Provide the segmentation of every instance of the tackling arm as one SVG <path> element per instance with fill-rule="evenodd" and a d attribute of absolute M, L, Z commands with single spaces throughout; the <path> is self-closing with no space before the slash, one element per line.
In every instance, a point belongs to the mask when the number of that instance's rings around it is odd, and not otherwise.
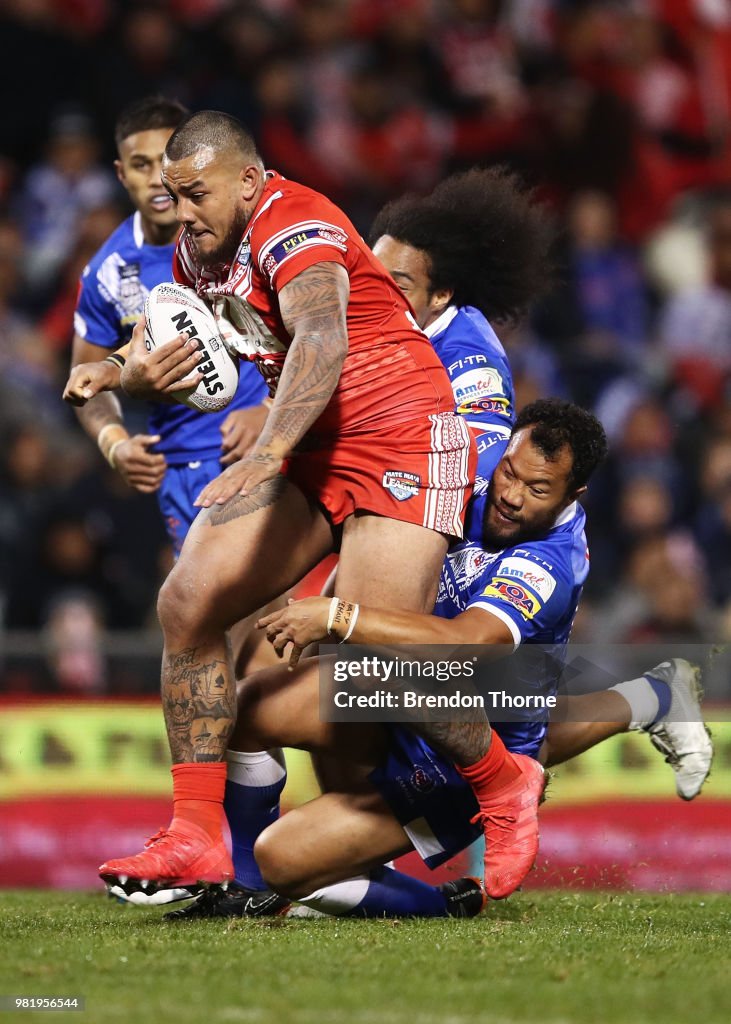
<path fill-rule="evenodd" d="M 266 630 L 267 637 L 281 658 L 288 643 L 294 644 L 289 665 L 295 665 L 302 651 L 308 644 L 322 641 L 341 642 L 345 639 L 363 645 L 391 646 L 400 644 L 449 645 L 456 649 L 465 645 L 494 645 L 496 656 L 507 653 L 499 648 L 507 645 L 514 646 L 514 638 L 507 625 L 499 618 L 483 609 L 471 608 L 450 620 L 429 614 L 371 608 L 329 598 L 316 597 L 293 602 L 283 609 L 259 620 L 257 626 Z"/>

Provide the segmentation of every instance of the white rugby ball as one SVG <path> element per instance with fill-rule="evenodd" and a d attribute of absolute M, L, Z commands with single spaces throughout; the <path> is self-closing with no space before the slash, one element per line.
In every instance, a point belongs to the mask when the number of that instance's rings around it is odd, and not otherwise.
<path fill-rule="evenodd" d="M 176 392 L 174 398 L 193 409 L 204 412 L 217 412 L 229 404 L 238 389 L 239 361 L 232 357 L 220 336 L 212 310 L 193 289 L 176 283 L 163 283 L 153 288 L 147 297 L 144 313 L 146 322 L 145 341 L 148 352 L 184 333 L 198 340 L 203 354 L 194 372 L 202 372 L 203 378 L 196 387 Z"/>

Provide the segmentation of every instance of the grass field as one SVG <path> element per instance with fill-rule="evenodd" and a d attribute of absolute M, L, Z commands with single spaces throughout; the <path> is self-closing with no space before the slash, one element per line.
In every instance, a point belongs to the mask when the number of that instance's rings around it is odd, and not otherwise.
<path fill-rule="evenodd" d="M 473 1022 L 557 1024 L 631 1024 L 726 1024 L 731 1018 L 731 896 L 707 895 L 657 896 L 597 893 L 523 893 L 474 920 L 418 921 L 289 920 L 210 922 L 179 926 L 161 923 L 161 910 L 142 910 L 117 904 L 98 894 L 67 894 L 32 891 L 0 894 L 0 995 L 81 995 L 87 1000 L 85 1013 L 3 1013 L 3 1019 L 69 1020 L 97 1024 L 121 1021 L 139 1024 L 215 1024 L 221 1022 L 296 1024 L 469 1024 Z"/>

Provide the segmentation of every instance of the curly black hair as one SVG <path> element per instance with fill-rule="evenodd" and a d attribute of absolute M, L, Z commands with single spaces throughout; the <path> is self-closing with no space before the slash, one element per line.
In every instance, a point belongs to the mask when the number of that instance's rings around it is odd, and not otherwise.
<path fill-rule="evenodd" d="M 429 258 L 431 290 L 452 289 L 455 304 L 476 306 L 491 322 L 515 321 L 524 313 L 532 301 L 548 290 L 553 282 L 551 251 L 554 239 L 553 223 L 547 213 L 521 184 L 517 176 L 503 166 L 484 169 L 476 168 L 450 176 L 425 197 L 410 195 L 388 203 L 376 217 L 369 234 L 370 245 L 385 234 L 424 252 Z"/>
<path fill-rule="evenodd" d="M 150 95 L 127 106 L 118 116 L 115 126 L 115 140 L 117 147 L 128 137 L 139 132 L 164 128 L 176 128 L 189 115 L 189 111 L 178 101 L 159 95 Z"/>
<path fill-rule="evenodd" d="M 550 461 L 555 460 L 562 449 L 568 445 L 573 456 L 569 487 L 573 489 L 585 486 L 594 471 L 607 455 L 608 447 L 605 431 L 597 418 L 586 410 L 571 402 L 555 398 L 537 400 L 524 407 L 515 421 L 513 433 L 525 427 L 532 427 L 530 438 L 533 445 Z"/>

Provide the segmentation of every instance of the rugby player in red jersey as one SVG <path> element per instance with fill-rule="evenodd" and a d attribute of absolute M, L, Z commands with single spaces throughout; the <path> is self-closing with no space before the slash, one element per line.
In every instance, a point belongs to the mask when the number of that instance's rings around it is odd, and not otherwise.
<path fill-rule="evenodd" d="M 175 276 L 211 299 L 232 347 L 256 361 L 272 388 L 273 404 L 255 449 L 204 488 L 197 501 L 203 509 L 187 538 L 181 556 L 161 592 L 158 611 L 165 638 L 162 693 L 174 768 L 174 820 L 140 855 L 104 863 L 99 872 L 108 881 L 139 888 L 226 881 L 233 869 L 221 835 L 221 804 L 227 770 L 223 758 L 235 722 L 235 684 L 225 639 L 226 628 L 291 587 L 328 552 L 340 548 L 337 588 L 345 600 L 420 612 L 431 611 L 449 538 L 459 538 L 474 471 L 474 449 L 463 421 L 455 415 L 449 379 L 427 339 L 418 329 L 406 300 L 343 214 L 323 196 L 265 170 L 249 136 L 235 119 L 212 111 L 191 116 L 173 134 L 166 150 L 162 176 L 184 228 L 175 256 Z M 532 773 L 504 751 L 505 772 L 513 782 L 521 774 L 534 790 Z M 510 789 L 497 764 L 489 787 Z"/>

